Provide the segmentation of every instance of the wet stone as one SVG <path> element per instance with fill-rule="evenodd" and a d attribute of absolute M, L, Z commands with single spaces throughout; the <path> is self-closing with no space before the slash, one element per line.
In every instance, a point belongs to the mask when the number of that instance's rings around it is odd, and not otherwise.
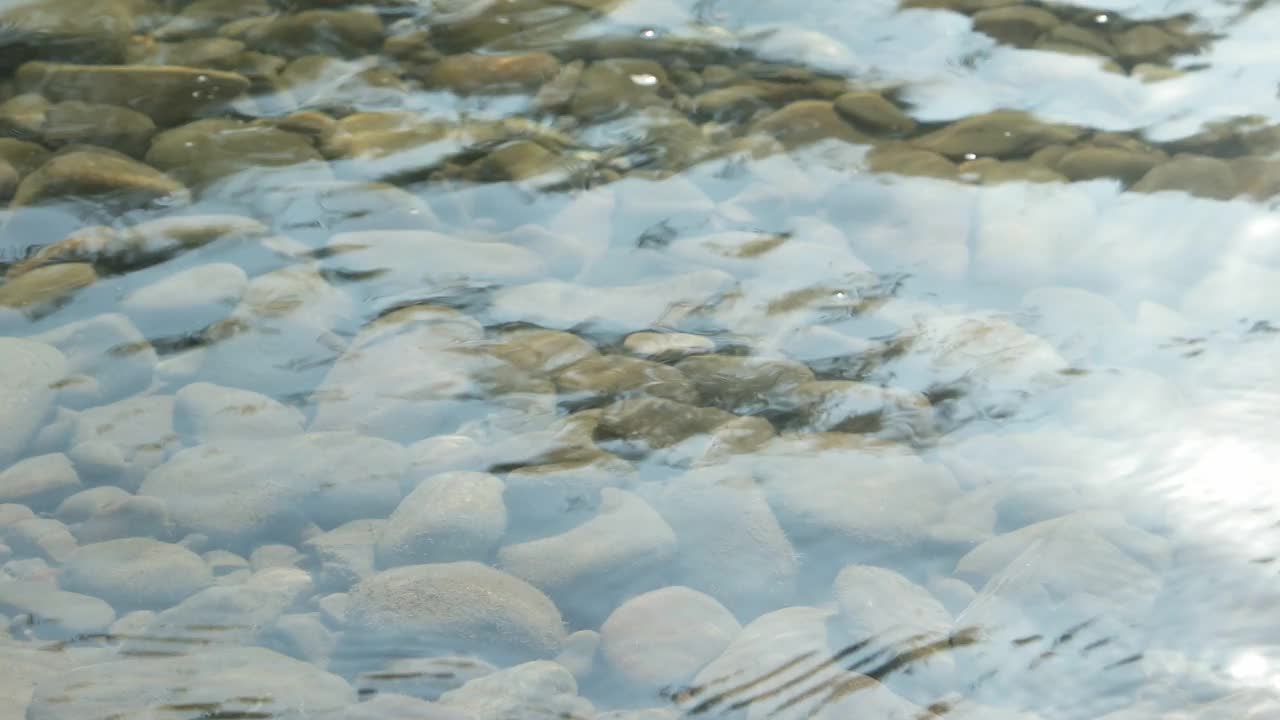
<path fill-rule="evenodd" d="M 0 503 L 12 503 L 23 504 L 34 510 L 43 512 L 55 508 L 61 501 L 82 489 L 78 475 L 66 455 L 58 453 L 38 456 L 25 459 L 0 472 Z"/>
<path fill-rule="evenodd" d="M 550 656 L 558 652 L 566 635 L 558 609 L 541 591 L 513 576 L 477 562 L 452 563 L 404 566 L 384 571 L 362 581 L 351 592 L 346 639 L 353 647 L 368 647 L 378 656 L 422 657 L 437 654 L 474 653 L 497 660 Z"/>
<path fill-rule="evenodd" d="M 969 117 L 915 139 L 912 143 L 921 149 L 932 151 L 953 159 L 969 156 L 988 156 L 1000 158 L 1009 158 L 1029 155 L 1043 146 L 1060 143 L 1071 143 L 1081 134 L 1081 130 L 1067 126 L 1042 123 L 1029 114 L 1019 111 L 1001 110 L 985 114 Z"/>
<path fill-rule="evenodd" d="M 26 581 L 0 580 L 0 612 L 10 616 L 18 623 L 28 625 L 36 637 L 47 640 L 67 640 L 105 632 L 116 619 L 116 614 L 109 604 L 99 599 L 75 593 L 60 591 L 51 585 Z"/>
<path fill-rule="evenodd" d="M 768 90 L 754 85 L 732 85 L 734 86 L 713 89 L 697 96 L 694 101 L 694 111 L 699 117 L 719 122 L 743 122 L 749 120 L 762 111 L 771 106 Z"/>
<path fill-rule="evenodd" d="M 384 25 L 377 13 L 360 10 L 308 10 L 292 14 L 248 19 L 224 25 L 219 31 L 220 35 L 243 41 L 250 47 L 261 52 L 286 57 L 299 57 L 313 54 L 351 57 L 367 54 L 382 45 Z"/>
<path fill-rule="evenodd" d="M 489 347 L 489 352 L 525 371 L 544 376 L 549 376 L 581 360 L 599 355 L 594 347 L 587 341 L 571 333 L 553 330 L 531 329 L 509 331 L 501 335 L 499 341 Z"/>
<path fill-rule="evenodd" d="M 692 405 L 696 403 L 697 395 L 694 386 L 684 374 L 672 367 L 649 361 L 615 355 L 586 358 L 563 369 L 554 379 L 558 390 L 575 401 L 599 403 L 607 399 L 640 396 L 656 397 Z"/>
<path fill-rule="evenodd" d="M 638 591 L 653 588 L 657 576 L 674 556 L 677 540 L 671 528 L 651 506 L 635 494 L 611 488 L 600 490 L 600 506 L 596 515 L 585 523 L 558 535 L 502 547 L 498 553 L 498 564 L 503 570 L 523 579 L 551 596 L 570 621 L 588 626 L 600 622 L 620 600 Z"/>
<path fill-rule="evenodd" d="M 43 306 L 68 298 L 78 290 L 89 286 L 97 281 L 97 275 L 92 266 L 86 263 L 66 263 L 39 268 L 6 281 L 0 287 L 0 306 L 23 309 L 39 310 Z"/>
<path fill-rule="evenodd" d="M 507 525 L 507 512 L 503 502 L 504 485 L 500 479 L 486 473 L 454 472 L 434 476 L 421 483 L 401 501 L 384 526 L 376 546 L 377 563 L 380 567 L 474 560 L 486 561 L 504 535 Z"/>
<path fill-rule="evenodd" d="M 155 34 L 158 39 L 173 40 L 209 33 L 224 23 L 250 17 L 260 17 L 270 14 L 272 9 L 266 0 L 195 0 L 183 8 L 170 20 L 156 30 Z"/>
<path fill-rule="evenodd" d="M 52 386 L 67 374 L 68 364 L 64 354 L 47 344 L 14 338 L 0 338 L 0 353 L 6 358 L 5 372 L 0 375 L 0 424 L 5 430 L 0 436 L 0 466 L 7 467 L 20 458 L 28 443 L 44 423 L 52 408 L 56 393 Z"/>
<path fill-rule="evenodd" d="M 1151 152 L 1141 152 L 1120 148 L 1088 146 L 1083 146 L 1065 153 L 1055 164 L 1056 169 L 1073 181 L 1088 180 L 1105 177 L 1116 178 L 1128 185 L 1137 182 L 1163 160 L 1162 154 Z"/>
<path fill-rule="evenodd" d="M 0 50 L 0 65 L 11 68 L 29 60 L 51 60 L 77 62 L 118 62 L 123 60 L 133 31 L 134 17 L 130 3 L 123 0 L 50 0 L 40 3 L 12 3 L 0 10 L 0 27 L 5 27 L 5 37 Z"/>
<path fill-rule="evenodd" d="M 1035 7 L 1018 5 L 1014 6 L 984 10 L 977 13 L 972 17 L 974 29 L 991 36 L 999 41 L 1019 47 L 1029 47 L 1037 38 L 1061 22 L 1056 16 L 1046 10 Z"/>
<path fill-rule="evenodd" d="M 1099 32 L 1071 24 L 1063 23 L 1054 27 L 1043 37 L 1042 41 L 1078 48 L 1089 53 L 1110 57 L 1116 55 L 1116 50 L 1107 38 Z"/>
<path fill-rule="evenodd" d="M 722 355 L 705 355 L 682 360 L 675 367 L 691 380 L 703 402 L 737 414 L 753 414 L 773 408 L 800 385 L 814 380 L 813 372 L 803 364 L 792 361 Z"/>
<path fill-rule="evenodd" d="M 302 565 L 312 573 L 318 592 L 333 592 L 344 591 L 375 572 L 375 545 L 386 523 L 384 519 L 361 519 L 345 523 L 327 532 L 309 537 L 301 544 L 304 554 Z"/>
<path fill-rule="evenodd" d="M 243 75 L 211 69 L 170 66 L 117 65 L 76 65 L 33 62 L 19 68 L 15 76 L 20 91 L 38 93 L 54 101 L 79 101 L 126 107 L 146 115 L 159 127 L 171 126 L 190 119 L 203 111 L 231 100 L 247 89 L 249 82 Z"/>
<path fill-rule="evenodd" d="M 958 176 L 959 171 L 955 165 L 940 153 L 901 146 L 891 146 L 875 149 L 867 155 L 868 168 L 874 172 L 899 174 L 909 176 L 952 179 Z"/>
<path fill-rule="evenodd" d="M 18 558 L 37 558 L 48 563 L 56 565 L 62 563 L 73 552 L 77 549 L 78 543 L 67 527 L 59 521 L 49 518 L 34 517 L 16 522 L 3 529 L 2 540 Z"/>
<path fill-rule="evenodd" d="M 86 144 L 106 147 L 136 158 L 142 158 L 157 128 L 150 118 L 139 112 L 119 106 L 73 101 L 65 101 L 50 106 L 46 112 L 41 134 L 44 144 L 54 149 L 68 145 Z"/>
<path fill-rule="evenodd" d="M 270 542 L 297 542 L 299 533 L 312 523 L 328 529 L 362 517 L 387 517 L 400 500 L 400 482 L 408 459 L 402 446 L 383 440 L 345 433 L 311 433 L 291 438 L 273 440 L 269 457 L 255 444 L 203 445 L 181 451 L 147 476 L 138 493 L 164 498 L 180 531 L 202 533 L 222 547 L 235 550 Z"/>
<path fill-rule="evenodd" d="M 11 137 L 1 137 L 0 142 L 0 159 L 6 162 L 16 170 L 20 176 L 24 176 L 44 164 L 50 155 L 49 151 L 37 143 L 24 141 Z"/>
<path fill-rule="evenodd" d="M 615 610 L 601 626 L 601 650 L 613 671 L 632 686 L 649 690 L 658 690 L 690 681 L 700 669 L 723 652 L 741 631 L 741 626 L 731 613 L 710 596 L 682 586 L 670 586 L 632 598 Z"/>
<path fill-rule="evenodd" d="M 244 43 L 226 38 L 214 37 L 210 38 L 195 38 L 174 42 L 158 42 L 136 53 L 131 53 L 131 61 L 138 64 L 193 67 L 235 72 L 241 67 L 245 47 Z"/>
<path fill-rule="evenodd" d="M 160 720 L 179 720 L 191 715 L 187 707 L 209 708 L 206 712 L 238 716 L 258 712 L 283 720 L 295 720 L 342 708 L 355 700 L 353 691 L 342 678 L 275 652 L 261 648 L 214 647 L 192 655 L 156 658 L 152 657 L 122 658 L 69 671 L 40 684 L 35 690 L 28 714 L 34 720 L 69 720 L 91 716 L 151 717 Z M 194 676 L 202 679 L 195 687 L 189 680 Z"/>
<path fill-rule="evenodd" d="M 852 381 L 814 381 L 795 386 L 793 398 L 808 430 L 820 432 L 838 432 L 865 433 L 884 439 L 908 442 L 925 440 L 935 434 L 931 405 L 923 394 Z"/>
<path fill-rule="evenodd" d="M 7 99 L 0 105 L 0 127 L 11 140 L 39 140 L 51 105 L 48 99 L 36 93 L 21 93 Z"/>
<path fill-rule="evenodd" d="M 645 448 L 656 449 L 669 447 L 694 436 L 706 434 L 735 418 L 734 414 L 715 408 L 702 408 L 657 397 L 643 397 L 620 400 L 604 408 L 595 435 L 597 441 L 603 442 L 616 439 L 639 444 Z"/>
<path fill-rule="evenodd" d="M 448 90 L 458 94 L 497 94 L 513 92 L 527 92 L 554 78 L 560 70 L 560 63 L 549 53 L 534 52 L 506 55 L 491 55 L 465 54 L 448 56 L 431 65 L 424 73 L 422 79 L 428 87 Z"/>
<path fill-rule="evenodd" d="M 569 104 L 569 113 L 581 119 L 590 121 L 608 119 L 624 113 L 666 103 L 660 92 L 670 87 L 666 72 L 660 64 L 651 60 L 633 59 L 613 59 L 593 62 L 584 69 Z"/>
<path fill-rule="evenodd" d="M 1150 24 L 1141 24 L 1112 35 L 1112 40 L 1120 60 L 1127 63 L 1153 62 L 1160 63 L 1167 61 L 1172 55 L 1189 49 L 1195 45 L 1186 38 L 1180 38 L 1157 26 Z"/>
<path fill-rule="evenodd" d="M 481 182 L 521 181 L 548 173 L 560 165 L 557 154 L 553 151 L 536 142 L 529 140 L 518 140 L 513 142 L 506 143 L 494 149 L 482 158 L 468 166 L 465 172 L 467 178 Z"/>
<path fill-rule="evenodd" d="M 484 661 L 465 656 L 442 656 L 440 657 L 394 659 L 389 661 L 380 669 L 362 674 L 356 680 L 358 689 L 365 692 L 376 691 L 379 696 L 392 694 L 434 701 L 445 693 L 459 688 L 472 680 L 497 672 L 498 668 Z"/>
<path fill-rule="evenodd" d="M 211 119 L 198 121 L 160 133 L 153 140 L 146 157 L 148 163 L 193 185 L 203 185 L 218 179 L 257 168 L 275 168 L 319 161 L 320 156 L 309 139 L 298 134 L 263 126 L 256 126 L 230 119 Z"/>
<path fill-rule="evenodd" d="M 749 476 L 718 468 L 707 468 L 689 472 L 643 492 L 676 533 L 681 545 L 675 561 L 680 583 L 710 595 L 741 617 L 748 618 L 786 604 L 794 596 L 799 566 L 799 557 L 778 522 L 763 491 Z"/>
<path fill-rule="evenodd" d="M 189 193 L 181 183 L 161 172 L 119 153 L 102 148 L 69 151 L 56 155 L 23 179 L 12 200 L 12 207 L 28 206 L 51 201 L 89 198 L 108 210 L 121 211 L 150 206 L 184 204 L 189 202 Z"/>
<path fill-rule="evenodd" d="M 290 436 L 301 434 L 304 418 L 301 412 L 259 393 L 202 382 L 186 385 L 175 394 L 175 429 L 191 440 L 190 444 L 243 442 Z"/>
<path fill-rule="evenodd" d="M 544 717 L 583 718 L 595 716 L 591 702 L 577 696 L 578 690 L 576 680 L 566 668 L 547 659 L 518 665 L 471 680 L 460 688 L 443 694 L 439 701 L 440 705 L 463 712 L 466 717 L 476 720 L 504 720 L 526 714 Z"/>
<path fill-rule="evenodd" d="M 65 560 L 58 582 L 66 590 L 101 598 L 119 609 L 157 609 L 171 606 L 212 584 L 212 573 L 199 556 L 184 547 L 147 538 L 128 538 L 86 545 L 69 554 Z"/>
<path fill-rule="evenodd" d="M 248 284 L 248 279 L 244 271 L 231 263 L 210 263 L 179 272 L 133 291 L 120 300 L 120 307 L 148 337 L 169 337 L 199 331 L 212 324 L 226 318 L 240 300 Z"/>
<path fill-rule="evenodd" d="M 18 171 L 7 161 L 0 159 L 0 201 L 10 200 L 20 184 L 21 177 Z"/>
<path fill-rule="evenodd" d="M 107 405 L 87 409 L 79 415 L 69 444 L 72 448 L 88 444 L 113 446 L 124 463 L 119 476 L 105 478 L 84 471 L 85 480 L 94 484 L 108 482 L 134 490 L 148 471 L 164 462 L 168 455 L 181 445 L 173 426 L 174 399 L 170 396 L 138 396 Z"/>
<path fill-rule="evenodd" d="M 1230 165 L 1226 161 L 1205 156 L 1179 154 L 1162 164 L 1158 165 L 1145 174 L 1131 189 L 1136 192 L 1182 191 L 1195 196 L 1220 200 L 1227 200 L 1239 194 L 1239 184 Z"/>
<path fill-rule="evenodd" d="M 635 483 L 635 470 L 629 463 L 611 455 L 598 453 L 589 459 L 524 466 L 508 472 L 506 480 L 505 498 L 509 514 L 508 542 L 569 530 L 592 517 L 600 507 L 602 491 L 608 488 L 629 488 Z"/>
<path fill-rule="evenodd" d="M 151 384 L 157 362 L 156 353 L 137 329 L 125 316 L 117 314 L 104 314 L 57 327 L 34 338 L 57 348 L 67 358 L 66 375 L 83 375 L 95 379 L 99 391 L 94 400 L 102 404 L 139 392 Z"/>
<path fill-rule="evenodd" d="M 635 356 L 661 362 L 677 360 L 686 357 L 714 352 L 715 346 L 714 341 L 704 336 L 685 333 L 671 333 L 639 332 L 628 335 L 623 342 L 623 348 Z"/>
<path fill-rule="evenodd" d="M 963 179 L 973 178 L 982 184 L 987 185 L 1009 182 L 1035 182 L 1039 183 L 1056 182 L 1067 182 L 1068 178 L 1063 174 L 1030 161 L 1011 160 L 1001 161 L 990 158 L 980 158 L 960 164 L 957 169 Z"/>
<path fill-rule="evenodd" d="M 850 92 L 837 97 L 834 102 L 834 109 L 845 119 L 854 125 L 872 133 L 912 134 L 916 128 L 916 123 L 895 105 L 878 93 L 870 92 Z"/>
<path fill-rule="evenodd" d="M 830 101 L 818 100 L 800 100 L 761 118 L 752 125 L 751 131 L 771 136 L 780 141 L 786 148 L 796 148 L 829 139 L 833 139 L 856 145 L 870 144 L 870 139 L 847 122 Z"/>
<path fill-rule="evenodd" d="M 104 502 L 81 522 L 70 526 L 72 532 L 81 544 L 96 543 L 132 537 L 146 537 L 169 542 L 176 539 L 165 502 L 158 498 L 127 495 Z"/>

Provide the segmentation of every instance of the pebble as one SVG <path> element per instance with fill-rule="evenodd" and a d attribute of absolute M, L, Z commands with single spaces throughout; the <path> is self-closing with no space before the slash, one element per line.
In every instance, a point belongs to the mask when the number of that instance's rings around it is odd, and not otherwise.
<path fill-rule="evenodd" d="M 0 426 L 5 429 L 0 435 L 0 466 L 7 467 L 17 460 L 51 412 L 55 394 L 51 386 L 65 376 L 69 369 L 65 356 L 55 348 L 45 343 L 13 338 L 0 338 L 0 355 L 6 358 L 5 372 L 0 375 Z"/>
<path fill-rule="evenodd" d="M 224 444 L 294 436 L 302 434 L 304 418 L 300 411 L 259 393 L 202 382 L 195 382 L 185 386 L 175 394 L 174 419 L 175 429 L 190 440 L 190 444 Z"/>
<path fill-rule="evenodd" d="M 517 577 L 479 563 L 465 562 L 404 566 L 381 572 L 360 582 L 352 591 L 347 616 L 347 642 L 374 649 L 379 657 L 408 651 L 425 656 L 441 653 L 475 653 L 494 660 L 547 657 L 559 652 L 566 635 L 561 616 L 554 603 L 540 591 Z"/>
<path fill-rule="evenodd" d="M 579 361 L 599 355 L 598 351 L 587 341 L 571 333 L 553 330 L 531 329 L 520 329 L 501 334 L 499 341 L 488 347 L 490 353 L 525 371 L 543 376 L 550 376 Z"/>
<path fill-rule="evenodd" d="M 273 717 L 294 719 L 343 708 L 354 701 L 355 695 L 344 679 L 267 649 L 252 647 L 212 647 L 195 654 L 164 657 L 123 657 L 108 663 L 92 664 L 62 673 L 36 686 L 27 715 L 42 720 L 73 720 L 86 717 L 174 717 L 174 706 L 193 705 L 221 715 L 268 714 Z M 191 677 L 199 677 L 201 682 L 192 685 Z"/>
<path fill-rule="evenodd" d="M 716 408 L 701 408 L 661 398 L 641 397 L 620 400 L 604 408 L 595 435 L 596 439 L 603 442 L 615 439 L 638 444 L 647 449 L 667 448 L 695 436 L 709 434 L 719 427 L 737 418 L 733 414 Z"/>
<path fill-rule="evenodd" d="M 171 66 L 122 65 L 83 65 L 31 62 L 19 68 L 14 78 L 22 92 L 38 92 L 53 101 L 79 101 L 129 107 L 147 116 L 161 127 L 176 125 L 204 110 L 235 98 L 249 86 L 248 79 L 239 74 L 211 69 Z"/>
<path fill-rule="evenodd" d="M 248 277 L 240 267 L 229 263 L 210 263 L 179 272 L 132 291 L 120 300 L 119 307 L 147 337 L 170 337 L 199 332 L 208 326 L 226 318 L 241 299 L 248 284 Z"/>
<path fill-rule="evenodd" d="M 471 680 L 461 687 L 443 694 L 439 701 L 441 705 L 463 711 L 474 720 L 503 720 L 524 715 L 547 717 L 581 718 L 592 717 L 596 714 L 591 703 L 577 695 L 577 683 L 569 671 L 555 662 L 541 660 L 518 665 Z"/>
<path fill-rule="evenodd" d="M 16 557 L 41 559 L 53 564 L 60 564 L 77 549 L 78 543 L 66 525 L 57 520 L 50 518 L 33 517 L 13 523 L 4 528 L 3 540 L 11 549 Z"/>
<path fill-rule="evenodd" d="M 771 609 L 786 605 L 795 593 L 800 559 L 775 516 L 764 493 L 750 477 L 725 468 L 706 468 L 687 472 L 644 494 L 670 525 L 680 542 L 676 562 L 680 583 L 711 595 L 741 617 L 749 618 Z"/>
<path fill-rule="evenodd" d="M 302 545 L 304 556 L 302 565 L 310 571 L 318 589 L 324 592 L 342 592 L 375 572 L 375 545 L 387 521 L 382 519 L 362 519 L 345 523 L 329 531 L 307 538 Z"/>
<path fill-rule="evenodd" d="M 259 444 L 222 446 L 203 445 L 181 451 L 146 477 L 138 494 L 157 496 L 165 501 L 179 531 L 205 534 L 218 545 L 237 551 L 270 542 L 294 542 L 311 522 L 326 528 L 364 517 L 387 517 L 400 500 L 400 482 L 408 461 L 406 449 L 389 441 L 346 433 L 312 433 L 272 442 L 270 455 L 263 455 Z"/>
<path fill-rule="evenodd" d="M 0 288 L 0 306 L 38 312 L 50 305 L 67 299 L 78 291 L 95 283 L 98 278 L 93 266 L 86 263 L 67 263 L 38 268 L 6 281 Z"/>
<path fill-rule="evenodd" d="M 385 694 L 405 695 L 435 702 L 444 693 L 460 688 L 470 681 L 496 672 L 498 668 L 489 663 L 466 656 L 437 656 L 439 657 L 394 659 L 387 662 L 381 669 L 360 675 L 357 679 L 359 689 L 364 692 L 375 691 L 381 696 Z"/>
<path fill-rule="evenodd" d="M 1 59 L 6 67 L 14 68 L 26 61 L 40 59 L 79 62 L 118 62 L 124 59 L 134 25 L 133 5 L 119 0 L 50 0 L 37 6 L 24 3 L 7 4 L 0 12 L 0 25 L 6 28 L 7 38 Z"/>
<path fill-rule="evenodd" d="M 503 500 L 504 483 L 492 474 L 474 472 L 454 472 L 434 476 L 421 483 L 401 501 L 383 528 L 376 545 L 376 559 L 379 567 L 474 560 L 486 561 L 505 533 L 507 524 L 507 512 Z"/>
<path fill-rule="evenodd" d="M 82 489 L 80 480 L 71 462 L 65 454 L 57 453 L 33 457 L 22 460 L 0 473 L 0 503 L 12 503 L 23 504 L 35 511 L 44 512 L 54 508 L 65 499 Z"/>
<path fill-rule="evenodd" d="M 775 406 L 802 384 L 815 379 L 812 371 L 803 364 L 792 361 L 722 355 L 704 355 L 683 360 L 675 365 L 694 385 L 703 402 L 736 414 L 749 414 L 761 412 Z"/>
<path fill-rule="evenodd" d="M 442 89 L 461 94 L 497 94 L 532 90 L 557 76 L 560 70 L 560 63 L 554 56 L 543 52 L 493 55 L 463 54 L 448 56 L 431 65 L 423 74 L 423 81 L 429 87 Z"/>
<path fill-rule="evenodd" d="M 134 158 L 141 158 L 145 153 L 151 138 L 157 130 L 154 122 L 144 114 L 124 107 L 71 100 L 51 105 L 46 111 L 41 136 L 45 145 L 54 149 L 71 145 L 93 145 L 113 149 Z"/>
<path fill-rule="evenodd" d="M 872 92 L 849 92 L 841 95 L 834 100 L 833 106 L 837 113 L 848 122 L 869 132 L 878 134 L 885 133 L 902 135 L 915 133 L 916 123 L 898 107 L 878 93 Z"/>
<path fill-rule="evenodd" d="M 174 452 L 182 445 L 173 425 L 174 398 L 170 396 L 139 396 L 107 405 L 87 409 L 78 416 L 70 442 L 72 449 L 84 445 L 115 447 L 123 461 L 119 476 L 105 478 L 93 472 L 93 465 L 77 466 L 88 483 L 99 484 L 105 481 L 120 485 L 127 490 L 136 490 L 147 473 L 164 462 L 170 453 Z M 73 460 L 84 457 L 73 452 Z"/>
<path fill-rule="evenodd" d="M 963 158 L 968 155 L 984 157 L 1008 158 L 1031 154 L 1043 147 L 1057 143 L 1070 144 L 1082 134 L 1082 130 L 1067 126 L 1042 123 L 1026 112 L 1008 110 L 998 111 L 964 118 L 943 128 L 916 138 L 912 142 L 917 148 L 935 152 L 952 159 Z"/>
<path fill-rule="evenodd" d="M 651 506 L 635 494 L 612 488 L 600 490 L 600 508 L 595 516 L 577 527 L 557 535 L 502 547 L 498 552 L 498 567 L 548 593 L 571 620 L 587 625 L 600 620 L 624 597 L 638 589 L 653 587 L 654 577 L 664 570 L 675 555 L 677 542 L 674 531 Z"/>
<path fill-rule="evenodd" d="M 155 169 L 114 151 L 102 147 L 65 152 L 54 156 L 39 168 L 23 178 L 11 202 L 11 207 L 29 206 L 62 199 L 89 197 L 96 198 L 104 208 L 118 212 L 147 207 L 183 205 L 190 201 L 189 193 L 181 183 Z"/>
<path fill-rule="evenodd" d="M 685 357 L 713 352 L 715 348 L 715 342 L 704 336 L 682 333 L 659 333 L 646 331 L 629 334 L 623 342 L 624 349 L 636 356 L 661 362 L 677 360 Z"/>
<path fill-rule="evenodd" d="M 608 399 L 646 395 L 691 405 L 698 401 L 694 385 L 677 369 L 654 362 L 617 355 L 588 357 L 563 369 L 555 378 L 557 388 L 562 395 L 574 400 L 596 403 Z"/>
<path fill-rule="evenodd" d="M 217 180 L 237 175 L 249 177 L 255 170 L 277 168 L 320 162 L 321 156 L 306 136 L 270 127 L 251 125 L 238 120 L 218 118 L 199 120 L 168 129 L 155 136 L 145 157 L 147 163 L 195 187 L 206 187 Z"/>
<path fill-rule="evenodd" d="M 731 613 L 710 596 L 682 586 L 671 586 L 649 592 L 630 599 L 612 612 L 601 627 L 601 652 L 615 673 L 632 686 L 649 690 L 658 690 L 691 680 L 700 669 L 721 654 L 741 631 L 741 626 Z"/>
<path fill-rule="evenodd" d="M 212 573 L 199 556 L 184 547 L 147 538 L 126 538 L 82 546 L 66 557 L 59 580 L 64 589 L 101 598 L 120 610 L 143 609 L 159 609 L 172 606 L 213 583 Z"/>
<path fill-rule="evenodd" d="M 751 131 L 771 136 L 778 140 L 789 150 L 821 141 L 833 139 L 856 145 L 870 144 L 870 138 L 847 122 L 841 114 L 837 112 L 832 102 L 823 100 L 799 100 L 761 118 L 751 126 Z"/>
<path fill-rule="evenodd" d="M 1152 193 L 1166 191 L 1182 191 L 1195 196 L 1226 201 L 1239 194 L 1240 187 L 1229 163 L 1217 158 L 1187 154 L 1178 154 L 1167 161 L 1150 169 L 1131 189 L 1136 192 Z"/>
<path fill-rule="evenodd" d="M 126 641 L 124 649 L 127 653 L 163 652 L 175 645 L 193 647 L 212 645 L 245 645 L 260 644 L 260 637 L 288 610 L 299 605 L 314 589 L 309 576 L 304 571 L 294 568 L 271 568 L 250 574 L 243 570 L 235 571 L 247 575 L 243 582 L 216 585 L 205 588 L 155 615 L 147 625 L 145 631 Z"/>
<path fill-rule="evenodd" d="M 45 640 L 70 640 L 107 631 L 116 618 L 116 614 L 110 605 L 99 599 L 75 593 L 60 591 L 50 584 L 0 579 L 0 612 L 12 616 L 25 616 L 25 624 L 29 625 L 34 635 Z"/>
<path fill-rule="evenodd" d="M 531 465 L 514 469 L 507 474 L 504 495 L 509 516 L 508 539 L 535 537 L 568 530 L 589 519 L 599 510 L 602 491 L 607 488 L 630 488 L 636 480 L 636 471 L 631 464 L 612 455 L 601 454 L 588 459 L 555 463 Z"/>

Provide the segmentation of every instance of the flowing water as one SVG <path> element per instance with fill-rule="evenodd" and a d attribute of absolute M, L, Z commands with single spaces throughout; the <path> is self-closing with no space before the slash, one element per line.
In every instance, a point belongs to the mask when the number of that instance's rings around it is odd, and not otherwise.
<path fill-rule="evenodd" d="M 0 450 L 0 720 L 344 718 L 445 720 L 763 718 L 1110 720 L 1280 718 L 1280 484 L 1280 215 L 1280 5 L 1264 0 L 856 0 L 0 0 Z"/>

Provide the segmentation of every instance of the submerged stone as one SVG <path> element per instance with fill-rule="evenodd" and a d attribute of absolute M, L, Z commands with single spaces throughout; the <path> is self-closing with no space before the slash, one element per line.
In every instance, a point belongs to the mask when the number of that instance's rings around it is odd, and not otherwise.
<path fill-rule="evenodd" d="M 80 101 L 126 107 L 142 113 L 162 127 L 175 125 L 190 119 L 205 110 L 233 99 L 249 88 L 249 80 L 241 75 L 220 70 L 173 66 L 115 65 L 79 65 L 32 62 L 21 66 L 15 75 L 16 83 L 22 92 L 38 93 L 54 101 Z"/>
<path fill-rule="evenodd" d="M 18 187 L 12 202 L 13 208 L 61 200 L 88 199 L 114 212 L 159 205 L 187 204 L 190 194 L 181 183 L 159 171 L 114 151 L 103 148 L 75 150 L 54 156 L 38 169 L 26 176 Z"/>

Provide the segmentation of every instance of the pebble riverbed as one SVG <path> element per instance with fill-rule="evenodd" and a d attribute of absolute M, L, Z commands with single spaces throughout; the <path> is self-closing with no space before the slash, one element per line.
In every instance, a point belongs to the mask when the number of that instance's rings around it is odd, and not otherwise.
<path fill-rule="evenodd" d="M 0 720 L 672 720 L 701 717 L 752 720 L 1206 720 L 1280 717 L 1280 626 L 1276 626 L 1280 448 L 1280 93 L 1280 5 L 1263 1 L 775 0 L 0 0 L 0 673 Z"/>

